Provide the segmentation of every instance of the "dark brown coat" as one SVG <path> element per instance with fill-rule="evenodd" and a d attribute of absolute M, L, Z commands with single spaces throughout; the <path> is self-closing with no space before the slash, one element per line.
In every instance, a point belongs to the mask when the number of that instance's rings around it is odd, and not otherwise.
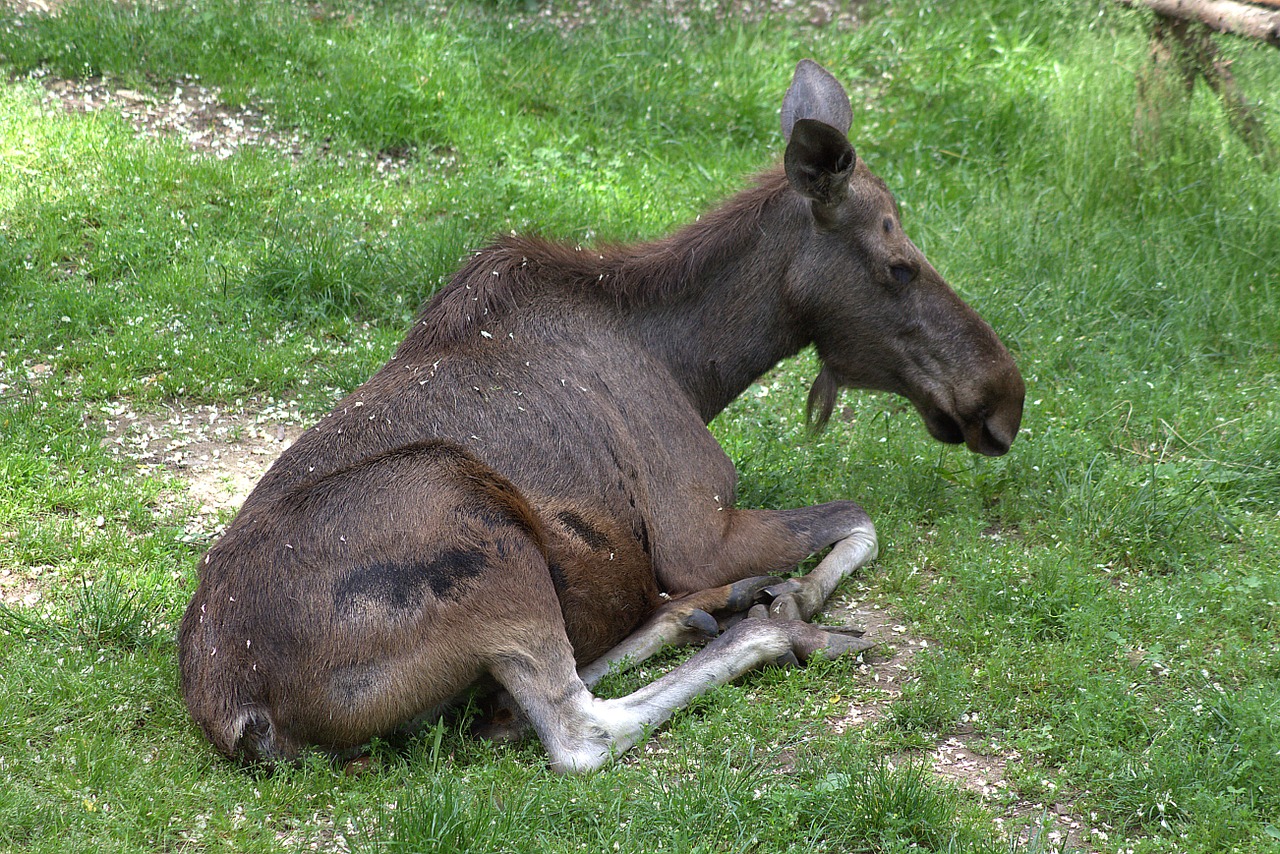
<path fill-rule="evenodd" d="M 991 329 L 957 297 L 901 230 L 895 201 L 846 141 L 851 113 L 843 89 L 823 69 L 805 61 L 784 101 L 785 164 L 686 228 L 653 243 L 592 249 L 525 238 L 506 238 L 478 252 L 428 304 L 390 362 L 304 435 L 275 463 L 202 563 L 200 582 L 179 632 L 182 685 L 189 708 L 220 752 L 252 761 L 291 757 L 308 745 L 340 754 L 436 711 L 484 677 L 497 679 L 531 721 L 558 770 L 587 770 L 629 746 L 691 696 L 764 661 L 866 646 L 804 623 L 844 575 L 875 555 L 874 529 L 858 505 L 843 501 L 785 512 L 734 509 L 735 471 L 704 424 L 775 363 L 812 343 L 823 362 L 810 403 L 825 420 L 840 386 L 881 389 L 908 396 L 935 437 L 988 454 L 1005 453 L 1018 430 L 1024 390 L 1017 368 Z M 746 619 L 655 685 L 620 701 L 596 701 L 587 690 L 609 664 L 717 629 L 709 612 L 743 611 L 760 599 L 774 600 L 775 619 Z M 837 545 L 811 576 L 781 584 L 770 577 L 832 543 Z"/>

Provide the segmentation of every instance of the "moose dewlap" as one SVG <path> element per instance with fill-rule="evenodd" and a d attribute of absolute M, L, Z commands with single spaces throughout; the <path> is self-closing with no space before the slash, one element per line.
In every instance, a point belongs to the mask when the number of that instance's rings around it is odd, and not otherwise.
<path fill-rule="evenodd" d="M 506 238 L 478 252 L 426 306 L 392 360 L 299 439 L 272 467 L 201 563 L 199 582 L 178 636 L 182 689 L 190 712 L 219 751 L 249 764 L 291 759 L 307 748 L 342 755 L 448 708 L 479 685 L 532 725 L 556 771 L 592 770 L 626 749 L 693 697 L 762 664 L 866 650 L 861 637 L 807 622 L 845 576 L 876 556 L 875 528 L 860 507 L 846 500 L 793 510 L 734 509 L 735 470 L 705 424 L 772 365 L 812 344 L 822 362 L 809 405 L 825 421 L 842 386 L 886 390 L 908 397 L 935 438 L 985 454 L 1004 454 L 1019 430 L 1025 386 L 1010 356 L 990 327 L 958 297 L 901 230 L 895 200 L 847 141 L 852 113 L 843 87 L 818 64 L 801 61 L 781 106 L 784 163 L 690 226 L 655 242 L 593 250 L 530 239 Z M 651 685 L 620 699 L 595 699 L 589 690 L 616 662 L 638 662 L 666 644 L 706 640 L 706 647 Z M 811 573 L 785 581 L 774 576 L 828 545 L 833 548 Z"/>

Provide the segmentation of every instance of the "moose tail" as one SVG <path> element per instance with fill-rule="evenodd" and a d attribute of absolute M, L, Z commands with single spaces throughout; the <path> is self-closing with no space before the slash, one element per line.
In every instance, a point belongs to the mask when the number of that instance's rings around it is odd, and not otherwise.
<path fill-rule="evenodd" d="M 214 738 L 210 729 L 206 727 L 206 732 L 220 752 L 246 766 L 269 766 L 290 757 L 277 736 L 276 728 L 267 710 L 257 705 L 240 709 L 235 717 L 220 734 L 223 738 Z"/>
<path fill-rule="evenodd" d="M 248 656 L 248 645 L 224 641 L 213 620 L 203 620 L 204 602 L 198 594 L 187 611 L 179 631 L 178 655 L 182 693 L 190 714 L 216 749 L 228 758 L 248 766 L 270 765 L 295 758 L 298 748 L 282 730 L 273 716 L 266 681 L 254 660 Z"/>

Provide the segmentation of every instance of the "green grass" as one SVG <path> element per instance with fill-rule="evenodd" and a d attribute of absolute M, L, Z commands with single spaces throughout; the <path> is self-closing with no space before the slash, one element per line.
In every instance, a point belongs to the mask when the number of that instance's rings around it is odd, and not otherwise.
<path fill-rule="evenodd" d="M 860 30 L 810 29 L 776 14 L 760 23 L 721 23 L 708 8 L 682 30 L 645 14 L 615 14 L 566 36 L 504 4 L 463 4 L 446 15 L 408 1 L 326 6 L 204 0 L 165 10 L 83 1 L 51 19 L 0 19 L 0 415 L 0 570 L 42 589 L 38 605 L 0 608 L 0 851 L 288 850 L 341 837 L 356 851 L 1010 851 L 993 818 L 1003 810 L 926 773 L 908 752 L 965 729 L 995 752 L 1017 751 L 1006 773 L 1011 799 L 1068 804 L 1108 834 L 1085 842 L 1110 852 L 1280 851 L 1280 171 L 1252 155 L 1204 87 L 1169 109 L 1163 136 L 1140 152 L 1133 139 L 1134 77 L 1145 59 L 1144 17 L 1108 3 L 908 2 L 862 7 Z M 1025 429 L 1008 457 L 983 460 L 933 443 L 901 400 L 847 392 L 826 434 L 806 435 L 802 401 L 817 365 L 805 354 L 763 379 L 713 425 L 742 474 L 742 505 L 791 506 L 845 496 L 863 501 L 881 530 L 882 556 L 863 582 L 930 646 L 912 662 L 913 681 L 880 722 L 837 735 L 826 722 L 875 688 L 850 661 L 758 674 L 702 699 L 619 765 L 584 780 L 552 778 L 537 747 L 493 748 L 450 723 L 375 752 L 377 772 L 350 778 L 321 763 L 258 778 L 218 761 L 187 718 L 177 692 L 172 637 L 204 546 L 185 532 L 196 508 L 175 505 L 164 474 L 141 475 L 102 446 L 112 406 L 145 411 L 176 402 L 250 408 L 284 401 L 314 417 L 386 360 L 421 301 L 487 236 L 514 229 L 580 240 L 654 237 L 691 218 L 779 154 L 775 113 L 792 65 L 812 55 L 852 84 L 855 147 L 898 194 L 909 233 L 1012 348 L 1029 386 Z M 43 76 L 99 76 L 162 98 L 193 74 L 231 103 L 254 103 L 304 139 L 301 157 L 247 148 L 225 160 L 191 156 L 176 139 L 142 140 L 112 111 L 72 116 L 39 101 Z M 1220 44 L 1274 139 L 1280 138 L 1280 60 L 1275 51 L 1224 38 Z M 408 165 L 385 178 L 369 165 L 379 151 Z"/>

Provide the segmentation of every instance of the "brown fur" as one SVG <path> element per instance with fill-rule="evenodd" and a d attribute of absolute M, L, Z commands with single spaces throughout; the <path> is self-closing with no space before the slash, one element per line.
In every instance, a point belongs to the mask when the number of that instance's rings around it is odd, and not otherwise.
<path fill-rule="evenodd" d="M 588 247 L 547 241 L 536 237 L 508 236 L 479 251 L 425 307 L 419 322 L 399 350 L 405 357 L 470 340 L 487 324 L 502 323 L 504 318 L 532 301 L 545 298 L 566 298 L 613 304 L 620 309 L 633 309 L 691 295 L 686 290 L 708 279 L 707 272 L 731 262 L 734 253 L 757 230 L 765 208 L 784 200 L 796 203 L 795 197 L 788 197 L 786 177 L 779 169 L 761 175 L 756 185 L 667 238 L 647 244 Z"/>
<path fill-rule="evenodd" d="M 652 242 L 592 249 L 531 238 L 506 238 L 475 254 L 427 305 L 390 361 L 281 455 L 201 564 L 200 582 L 178 634 L 182 687 L 190 711 L 220 752 L 252 762 L 292 757 L 309 744 L 339 755 L 444 707 L 489 676 L 511 691 L 562 771 L 596 767 L 699 690 L 781 653 L 803 657 L 818 649 L 851 649 L 850 642 L 803 624 L 845 574 L 875 555 L 874 530 L 862 510 L 847 500 L 788 511 L 734 509 L 736 474 L 704 424 L 775 362 L 813 343 L 824 363 L 809 404 L 825 422 L 840 386 L 884 389 L 909 396 L 934 435 L 984 453 L 1004 453 L 1018 430 L 1024 388 L 1013 362 L 990 328 L 956 296 L 901 231 L 893 198 L 848 145 L 840 85 L 801 63 L 786 163 L 675 235 Z M 788 620 L 736 628 L 669 679 L 624 701 L 593 704 L 574 666 L 650 653 L 656 644 L 699 636 L 715 626 L 705 612 L 740 610 L 770 595 Z M 834 543 L 837 547 L 810 577 L 775 586 L 769 576 Z"/>

